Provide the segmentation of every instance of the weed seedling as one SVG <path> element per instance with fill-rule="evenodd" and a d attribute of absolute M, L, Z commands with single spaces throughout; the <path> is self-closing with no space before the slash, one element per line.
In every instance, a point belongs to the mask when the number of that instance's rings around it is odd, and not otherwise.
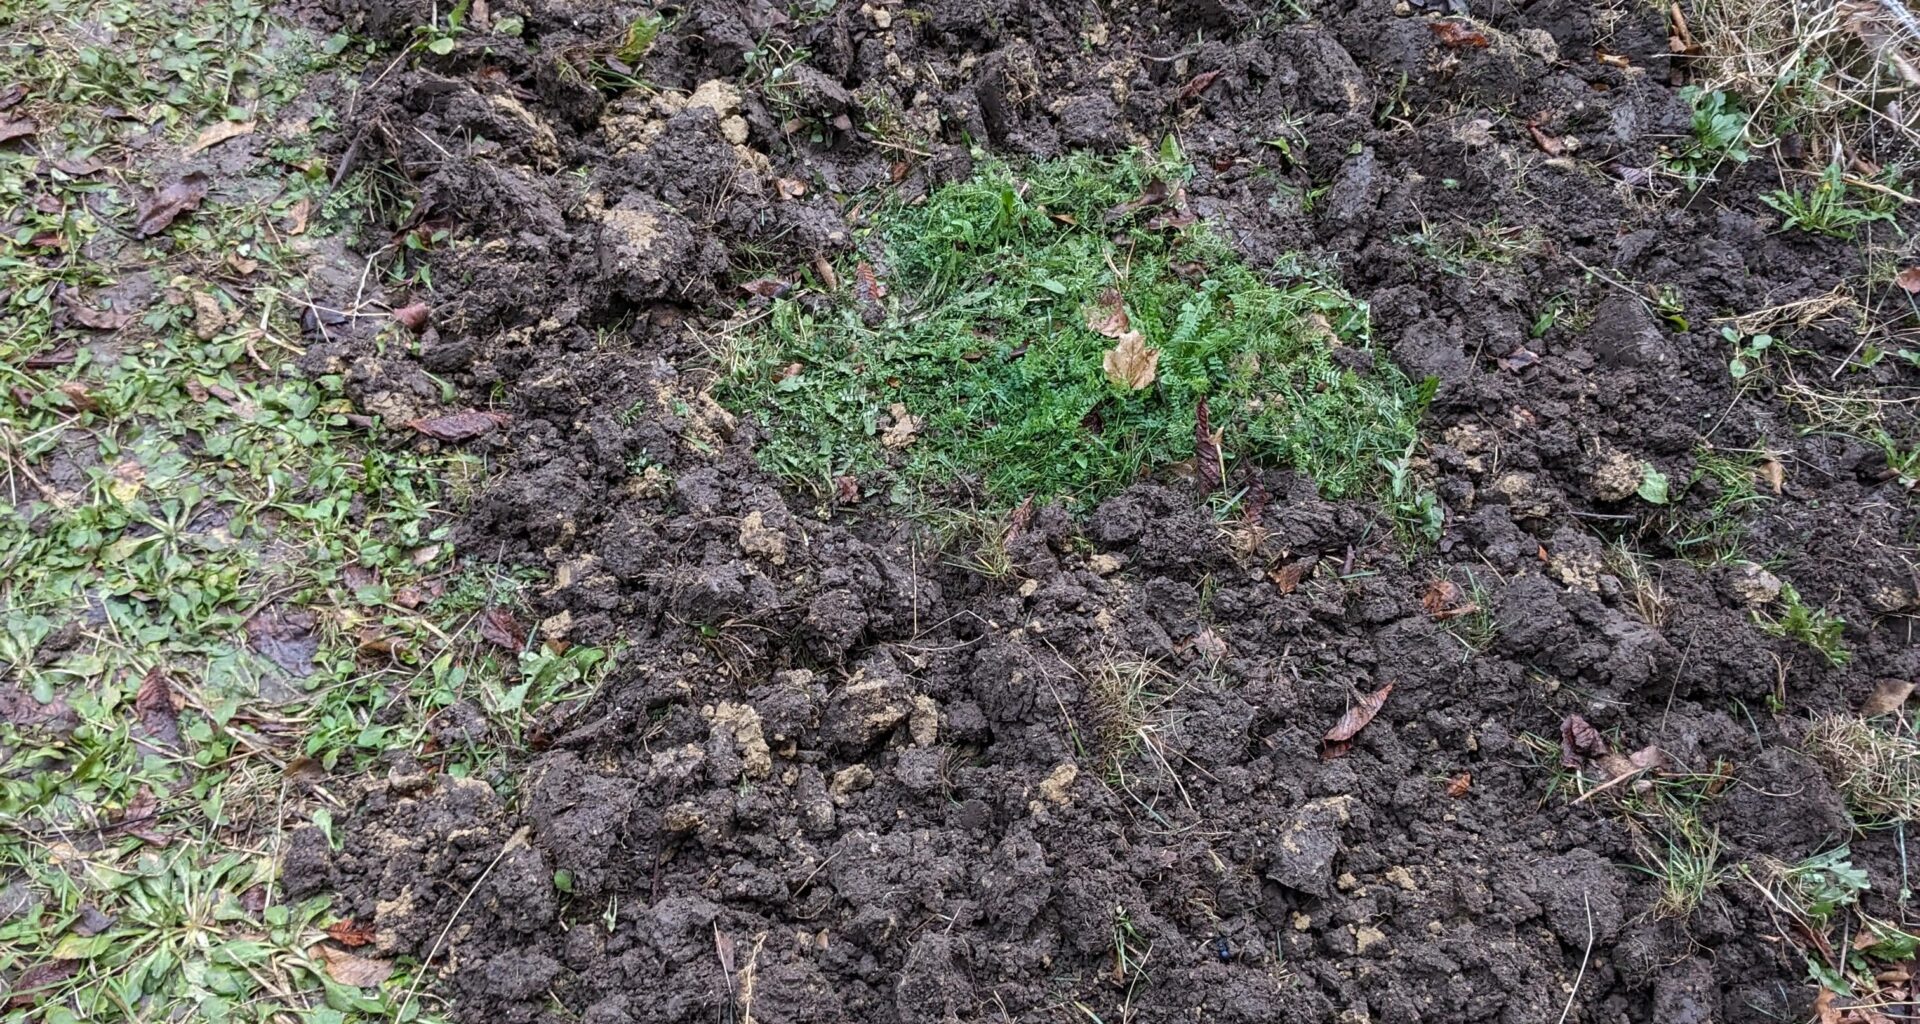
<path fill-rule="evenodd" d="M 1811 190 L 1777 190 L 1762 197 L 1764 202 L 1784 215 L 1782 230 L 1797 229 L 1841 239 L 1852 239 L 1859 225 L 1875 221 L 1893 221 L 1891 212 L 1852 204 L 1840 165 L 1828 165 Z"/>
<path fill-rule="evenodd" d="M 1754 617 L 1761 629 L 1772 635 L 1800 642 L 1816 651 L 1831 665 L 1838 667 L 1849 663 L 1851 655 L 1843 640 L 1844 620 L 1824 610 L 1810 607 L 1792 584 L 1783 584 L 1779 598 L 1782 611 L 1777 615 L 1771 615 L 1755 610 Z"/>
<path fill-rule="evenodd" d="M 1734 354 L 1728 363 L 1729 373 L 1737 381 L 1742 380 L 1762 366 L 1766 355 L 1775 340 L 1768 334 L 1745 335 L 1733 325 L 1722 326 L 1721 336 L 1734 347 Z"/>
<path fill-rule="evenodd" d="M 1689 86 L 1681 91 L 1681 98 L 1692 106 L 1691 134 L 1678 151 L 1666 157 L 1666 165 L 1682 179 L 1690 190 L 1696 190 L 1713 179 L 1714 172 L 1723 162 L 1744 163 L 1751 157 L 1745 140 L 1749 117 L 1736 98 L 1722 91 Z"/>

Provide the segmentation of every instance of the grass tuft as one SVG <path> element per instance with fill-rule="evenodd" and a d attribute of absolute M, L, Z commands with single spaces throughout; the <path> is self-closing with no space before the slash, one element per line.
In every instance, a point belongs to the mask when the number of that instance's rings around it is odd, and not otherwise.
<path fill-rule="evenodd" d="M 1152 231 L 1150 215 L 1111 217 L 1111 212 L 1179 169 L 1139 155 L 1116 159 L 1078 155 L 1021 169 L 990 162 L 972 179 L 940 189 L 919 206 L 892 204 L 875 214 L 886 302 L 874 300 L 858 266 L 837 276 L 855 284 L 827 303 L 814 297 L 776 302 L 764 328 L 737 339 L 719 397 L 768 427 L 759 457 L 770 470 L 828 494 L 836 476 L 880 474 L 894 480 L 896 500 L 978 480 L 990 508 L 1007 509 L 1026 499 L 1085 502 L 1113 493 L 1148 472 L 1195 459 L 1197 405 L 1207 400 L 1229 474 L 1242 462 L 1289 465 L 1309 475 L 1330 495 L 1351 494 L 1383 483 L 1384 470 L 1414 443 L 1422 392 L 1384 361 L 1373 362 L 1365 305 L 1296 266 L 1271 281 L 1240 261 L 1227 243 L 1203 225 Z M 1102 360 L 1115 343 L 1089 326 L 1088 315 L 1111 289 L 1119 294 L 1129 323 L 1159 355 L 1153 383 L 1133 391 L 1107 379 Z"/>
<path fill-rule="evenodd" d="M 1859 816 L 1878 821 L 1909 821 L 1920 817 L 1920 742 L 1907 731 L 1891 731 L 1851 715 L 1835 715 L 1816 720 L 1802 743 L 1810 756 L 1826 770 L 1832 782 Z"/>

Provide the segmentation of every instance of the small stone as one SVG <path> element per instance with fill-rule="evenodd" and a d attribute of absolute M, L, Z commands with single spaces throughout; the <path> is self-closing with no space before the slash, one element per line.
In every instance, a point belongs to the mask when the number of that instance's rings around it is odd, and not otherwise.
<path fill-rule="evenodd" d="M 1028 598 L 1038 591 L 1040 584 L 1037 579 L 1028 579 L 1022 583 L 1018 591 L 1019 595 L 1023 598 Z"/>
<path fill-rule="evenodd" d="M 1071 789 L 1079 773 L 1077 765 L 1071 761 L 1066 761 L 1057 766 L 1049 776 L 1038 785 L 1039 795 L 1049 803 L 1063 807 L 1070 805 L 1072 800 Z"/>
<path fill-rule="evenodd" d="M 1341 891 L 1346 892 L 1351 892 L 1359 887 L 1359 883 L 1356 877 L 1350 872 L 1345 872 L 1338 876 L 1335 883 L 1337 888 Z"/>
<path fill-rule="evenodd" d="M 1735 574 L 1730 585 L 1734 594 L 1749 605 L 1762 605 L 1770 603 L 1779 597 L 1782 587 L 1781 581 L 1766 569 L 1752 562 L 1742 562 L 1735 566 Z"/>
<path fill-rule="evenodd" d="M 1298 932 L 1305 932 L 1310 930 L 1312 925 L 1312 920 L 1310 916 L 1304 913 L 1295 912 L 1293 915 L 1291 923 L 1293 928 Z"/>
<path fill-rule="evenodd" d="M 556 642 L 566 638 L 571 629 L 571 616 L 569 611 L 564 610 L 543 620 L 539 625 L 540 633 L 544 640 Z"/>
<path fill-rule="evenodd" d="M 1369 925 L 1363 925 L 1356 928 L 1354 935 L 1356 952 L 1364 952 L 1371 946 L 1386 942 L 1386 935 L 1379 928 Z"/>
<path fill-rule="evenodd" d="M 1087 564 L 1089 569 L 1097 575 L 1106 576 L 1118 571 L 1125 563 L 1124 558 L 1118 554 L 1106 553 L 1098 553 L 1089 558 Z"/>
<path fill-rule="evenodd" d="M 870 788 L 874 781 L 874 774 L 870 768 L 863 764 L 856 764 L 836 772 L 829 783 L 828 792 L 834 803 L 844 805 L 852 793 Z"/>
<path fill-rule="evenodd" d="M 742 518 L 738 541 L 741 550 L 747 554 L 765 556 L 773 565 L 784 565 L 787 557 L 787 546 L 784 534 L 766 525 L 763 513 L 759 510 L 754 510 Z"/>
<path fill-rule="evenodd" d="M 1383 872 L 1386 879 L 1406 891 L 1413 891 L 1417 888 L 1415 881 L 1406 867 L 1396 865 Z"/>
<path fill-rule="evenodd" d="M 1629 453 L 1615 450 L 1607 454 L 1593 473 L 1589 482 L 1595 497 L 1602 501 L 1622 501 L 1634 495 L 1640 487 L 1644 474 L 1644 462 Z"/>

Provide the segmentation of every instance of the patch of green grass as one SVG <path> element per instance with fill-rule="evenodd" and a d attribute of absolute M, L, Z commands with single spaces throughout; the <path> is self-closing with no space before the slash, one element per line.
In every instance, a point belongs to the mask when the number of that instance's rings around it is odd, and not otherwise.
<path fill-rule="evenodd" d="M 1141 195 L 1152 178 L 1178 173 L 1141 155 L 1113 160 L 1079 155 L 1019 170 L 990 162 L 972 179 L 940 189 L 921 206 L 890 205 L 875 213 L 887 301 L 861 302 L 858 268 L 846 268 L 842 294 L 832 301 L 777 301 L 764 327 L 738 339 L 718 397 L 768 427 L 760 458 L 771 471 L 826 492 L 842 474 L 881 474 L 893 479 L 897 499 L 977 482 L 989 507 L 1005 509 L 1026 499 L 1088 501 L 1114 492 L 1153 470 L 1195 459 L 1197 404 L 1207 400 L 1230 480 L 1240 462 L 1290 465 L 1312 476 L 1331 496 L 1356 493 L 1384 483 L 1381 463 L 1400 459 L 1414 441 L 1422 394 L 1383 359 L 1364 372 L 1348 368 L 1371 357 L 1365 307 L 1296 267 L 1279 285 L 1243 264 L 1224 241 L 1200 224 L 1170 232 L 1145 226 L 1154 209 L 1110 220 L 1109 212 Z M 1154 383 L 1135 391 L 1108 380 L 1102 360 L 1116 342 L 1088 326 L 1110 290 L 1158 359 Z"/>
<path fill-rule="evenodd" d="M 1815 650 L 1832 666 L 1843 666 L 1851 660 L 1851 653 L 1843 640 L 1844 620 L 1824 610 L 1808 606 L 1795 587 L 1783 583 L 1779 598 L 1781 609 L 1777 614 L 1755 611 L 1753 617 L 1762 630 L 1772 635 L 1797 641 Z"/>
<path fill-rule="evenodd" d="M 1876 221 L 1894 222 L 1892 213 L 1885 209 L 1876 209 L 1856 201 L 1851 195 L 1841 167 L 1836 163 L 1827 166 L 1811 189 L 1777 190 L 1762 196 L 1763 201 L 1783 215 L 1782 230 L 1797 230 L 1851 240 L 1860 226 Z"/>
<path fill-rule="evenodd" d="M 1666 544 L 1678 555 L 1699 565 L 1722 564 L 1742 559 L 1747 530 L 1745 515 L 1771 499 L 1759 490 L 1757 473 L 1763 458 L 1757 453 L 1720 451 L 1704 448 L 1696 451 L 1694 467 L 1678 496 L 1670 495 L 1664 511 L 1653 520 Z"/>

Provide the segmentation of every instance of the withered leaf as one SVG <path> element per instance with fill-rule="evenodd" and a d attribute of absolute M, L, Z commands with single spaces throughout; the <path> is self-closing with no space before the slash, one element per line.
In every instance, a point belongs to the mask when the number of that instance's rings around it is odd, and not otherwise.
<path fill-rule="evenodd" d="M 10 1010 L 32 1006 L 51 993 L 55 988 L 78 972 L 82 961 L 75 959 L 57 959 L 43 962 L 27 969 L 13 979 L 7 999 L 0 1009 Z"/>
<path fill-rule="evenodd" d="M 1755 469 L 1756 476 L 1767 484 L 1770 489 L 1775 495 L 1783 494 L 1785 471 L 1784 466 L 1778 459 L 1765 459 Z"/>
<path fill-rule="evenodd" d="M 1105 218 L 1109 221 L 1119 220 L 1149 206 L 1155 206 L 1165 202 L 1170 192 L 1170 187 L 1165 180 L 1156 178 L 1150 180 L 1139 197 L 1117 205 L 1108 211 Z"/>
<path fill-rule="evenodd" d="M 777 192 L 782 199 L 796 199 L 804 196 L 807 190 L 806 183 L 800 179 L 780 177 L 775 182 Z"/>
<path fill-rule="evenodd" d="M 37 124 L 29 118 L 18 118 L 16 119 L 0 120 L 0 144 L 35 135 L 38 130 Z"/>
<path fill-rule="evenodd" d="M 855 296 L 865 313 L 876 313 L 880 311 L 880 303 L 888 293 L 886 286 L 880 282 L 872 265 L 864 260 L 857 263 L 855 269 Z"/>
<path fill-rule="evenodd" d="M 1291 594 L 1312 570 L 1318 559 L 1313 556 L 1307 556 L 1292 562 L 1287 563 L 1269 572 L 1268 578 L 1282 595 Z"/>
<path fill-rule="evenodd" d="M 1580 715 L 1571 713 L 1561 722 L 1561 763 L 1563 768 L 1574 769 L 1579 767 L 1583 758 L 1600 758 L 1609 752 L 1609 746 L 1603 735 Z"/>
<path fill-rule="evenodd" d="M 1428 23 L 1429 30 L 1444 47 L 1451 49 L 1474 48 L 1487 48 L 1491 41 L 1485 34 L 1470 23 L 1459 19 L 1443 19 Z"/>
<path fill-rule="evenodd" d="M 924 419 L 911 413 L 903 403 L 893 403 L 889 409 L 891 423 L 882 432 L 882 445 L 889 449 L 903 449 L 913 444 L 919 432 L 924 427 Z"/>
<path fill-rule="evenodd" d="M 1358 699 L 1323 737 L 1321 755 L 1323 759 L 1331 759 L 1343 756 L 1351 749 L 1354 737 L 1372 721 L 1379 712 L 1394 688 L 1394 683 L 1388 683 L 1377 690 Z"/>
<path fill-rule="evenodd" d="M 344 919 L 331 925 L 325 929 L 327 936 L 349 948 L 358 948 L 372 942 L 375 937 L 375 929 L 370 925 L 357 924 L 351 919 Z"/>
<path fill-rule="evenodd" d="M 1156 378 L 1157 363 L 1160 356 L 1159 350 L 1147 347 L 1140 332 L 1136 330 L 1128 330 L 1119 337 L 1114 348 L 1107 351 L 1103 359 L 1103 368 L 1108 379 L 1117 386 L 1132 390 L 1139 390 L 1150 386 Z"/>
<path fill-rule="evenodd" d="M 1201 395 L 1196 405 L 1195 444 L 1195 463 L 1197 476 L 1205 494 L 1219 489 L 1224 480 L 1223 454 L 1220 446 L 1224 431 L 1211 428 L 1209 407 L 1206 396 Z"/>
<path fill-rule="evenodd" d="M 1221 73 L 1221 69 L 1215 69 L 1198 74 L 1183 86 L 1176 98 L 1176 104 L 1184 104 L 1196 98 L 1214 83 Z"/>
<path fill-rule="evenodd" d="M 297 236 L 306 232 L 313 209 L 313 202 L 311 198 L 302 198 L 289 209 L 284 228 L 289 235 Z"/>
<path fill-rule="evenodd" d="M 179 741 L 178 716 L 171 687 L 162 668 L 156 665 L 145 674 L 136 691 L 134 709 L 141 725 L 148 734 L 168 745 Z"/>
<path fill-rule="evenodd" d="M 1010 515 L 1005 536 L 1008 540 L 1027 529 L 1030 525 L 1035 513 L 1033 496 L 1029 495 Z"/>
<path fill-rule="evenodd" d="M 195 140 L 184 149 L 183 155 L 190 156 L 230 139 L 252 133 L 255 128 L 255 121 L 224 121 L 211 125 L 199 132 Z"/>
<path fill-rule="evenodd" d="M 1565 146 L 1561 138 L 1548 133 L 1537 124 L 1528 123 L 1527 128 L 1535 143 L 1540 149 L 1550 157 L 1558 157 L 1564 155 Z"/>
<path fill-rule="evenodd" d="M 793 283 L 775 278 L 767 277 L 748 282 L 742 285 L 742 289 L 751 295 L 769 299 L 779 298 L 792 288 Z"/>
<path fill-rule="evenodd" d="M 1247 526 L 1259 526 L 1271 497 L 1264 485 L 1250 473 L 1242 474 L 1248 481 L 1243 507 L 1243 520 Z"/>
<path fill-rule="evenodd" d="M 140 209 L 135 225 L 135 232 L 138 237 L 149 237 L 164 230 L 183 214 L 198 208 L 208 192 L 208 178 L 203 172 L 192 172 L 165 188 Z"/>
<path fill-rule="evenodd" d="M 26 85 L 17 82 L 0 89 L 0 111 L 8 110 L 17 105 L 24 100 L 27 94 Z"/>
<path fill-rule="evenodd" d="M 1903 707 L 1915 688 L 1915 682 L 1890 678 L 1878 680 L 1874 690 L 1862 703 L 1859 713 L 1864 718 L 1872 718 L 1897 712 Z"/>
<path fill-rule="evenodd" d="M 837 499 L 841 504 L 852 505 L 860 502 L 861 492 L 857 477 L 850 475 L 842 475 L 834 478 L 835 489 Z"/>
<path fill-rule="evenodd" d="M 1118 339 L 1130 330 L 1130 321 L 1125 309 L 1124 298 L 1116 289 L 1108 288 L 1101 293 L 1097 303 L 1088 308 L 1085 314 L 1088 329 L 1109 338 Z"/>
<path fill-rule="evenodd" d="M 1472 782 L 1472 774 L 1468 772 L 1462 772 L 1450 780 L 1446 788 L 1446 792 L 1449 797 L 1456 799 L 1464 798 L 1469 792 Z"/>
<path fill-rule="evenodd" d="M 82 177 L 94 174 L 105 169 L 108 165 L 90 156 L 82 158 L 59 158 L 52 161 L 52 166 L 59 172 L 74 177 Z"/>
<path fill-rule="evenodd" d="M 480 619 L 478 629 L 481 638 L 505 650 L 518 652 L 526 645 L 526 630 L 517 620 L 511 610 L 501 606 L 494 606 L 487 609 Z"/>
<path fill-rule="evenodd" d="M 391 961 L 360 956 L 356 954 L 322 945 L 313 947 L 312 954 L 323 963 L 329 976 L 337 983 L 353 987 L 372 987 L 380 985 L 392 975 L 395 967 Z"/>
<path fill-rule="evenodd" d="M 1478 610 L 1477 604 L 1468 599 L 1464 591 L 1453 580 L 1441 578 L 1432 581 L 1422 595 L 1422 606 L 1433 619 L 1440 621 L 1456 618 Z"/>
<path fill-rule="evenodd" d="M 1894 276 L 1894 283 L 1910 294 L 1920 294 L 1920 265 L 1905 267 Z"/>
<path fill-rule="evenodd" d="M 137 317 L 132 313 L 98 309 L 76 302 L 71 303 L 70 309 L 73 322 L 90 329 L 108 331 L 123 329 Z"/>
<path fill-rule="evenodd" d="M 416 301 L 392 310 L 391 315 L 395 320 L 414 333 L 419 333 L 425 330 L 430 322 L 430 307 L 423 301 Z"/>
<path fill-rule="evenodd" d="M 435 416 L 421 417 L 410 421 L 405 425 L 418 432 L 441 441 L 456 442 L 468 440 L 484 435 L 509 422 L 511 417 L 501 413 L 477 410 L 465 410 Z"/>
<path fill-rule="evenodd" d="M 1175 191 L 1165 207 L 1148 219 L 1145 227 L 1155 231 L 1184 228 L 1197 222 L 1197 216 L 1190 208 L 1185 190 L 1182 188 Z"/>

